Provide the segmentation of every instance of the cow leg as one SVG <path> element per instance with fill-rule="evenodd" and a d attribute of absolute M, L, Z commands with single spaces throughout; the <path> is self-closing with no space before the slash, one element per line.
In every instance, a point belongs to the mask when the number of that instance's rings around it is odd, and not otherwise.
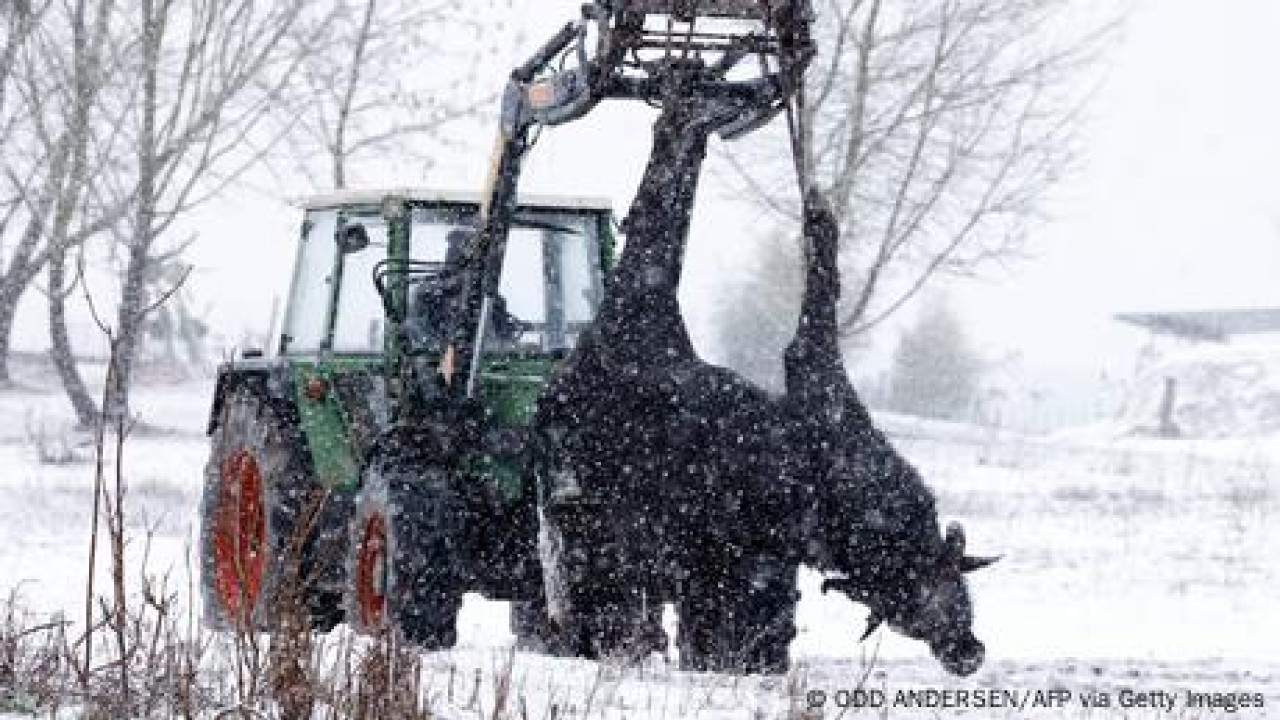
<path fill-rule="evenodd" d="M 844 371 L 839 347 L 836 308 L 839 292 L 837 260 L 838 228 L 833 215 L 821 196 L 811 192 L 805 199 L 806 286 L 797 331 L 784 356 L 787 385 L 786 400 L 804 428 L 804 448 L 810 464 L 813 490 L 804 544 L 813 565 L 844 575 L 823 585 L 840 589 L 870 608 L 869 629 L 885 620 L 898 631 L 925 642 L 951 673 L 971 674 L 982 662 L 983 646 L 972 633 L 972 605 L 962 573 L 990 562 L 963 556 L 964 536 L 959 525 L 941 537 L 933 494 L 914 467 L 891 446 L 884 434 L 877 430 Z M 919 597 L 930 597 L 929 603 L 918 603 Z"/>
<path fill-rule="evenodd" d="M 709 137 L 721 116 L 715 103 L 697 99 L 675 98 L 668 101 L 655 125 L 650 158 L 625 223 L 627 240 L 621 258 L 611 277 L 595 326 L 604 364 L 613 368 L 649 367 L 677 362 L 699 362 L 683 321 L 677 298 L 691 216 Z"/>
<path fill-rule="evenodd" d="M 862 407 L 845 371 L 839 343 L 837 308 L 840 292 L 840 284 L 837 260 L 839 237 L 838 225 L 826 199 L 817 191 L 811 189 L 804 199 L 803 253 L 805 260 L 805 286 L 796 332 L 783 354 L 787 398 L 809 412 L 839 419 L 847 405 L 855 410 Z M 857 419 L 870 421 L 864 412 Z"/>
<path fill-rule="evenodd" d="M 654 514 L 661 512 L 661 488 L 673 482 L 663 463 L 670 459 L 671 392 L 659 386 L 674 365 L 698 363 L 680 313 L 677 295 L 688 226 L 714 112 L 703 104 L 673 99 L 655 125 L 653 151 L 627 222 L 628 238 L 622 258 L 608 281 L 602 307 L 594 324 L 541 396 L 537 422 L 545 441 L 543 485 L 544 574 L 556 581 L 547 583 L 547 602 L 551 623 L 559 628 L 574 651 L 589 656 L 617 654 L 638 655 L 665 646 L 652 556 L 662 541 L 653 537 Z"/>
<path fill-rule="evenodd" d="M 717 547 L 700 563 L 691 563 L 680 585 L 678 602 L 680 667 L 684 670 L 774 674 L 786 672 L 789 665 L 789 644 L 796 634 L 795 611 L 799 596 L 797 588 L 798 563 L 782 556 L 725 553 L 725 547 Z"/>
<path fill-rule="evenodd" d="M 847 519 L 833 513 L 831 508 L 859 505 L 913 525 L 917 535 L 936 534 L 936 519 L 931 494 L 913 467 L 891 447 L 886 437 L 877 429 L 845 372 L 839 341 L 837 310 L 840 288 L 838 261 L 839 228 L 826 200 L 815 190 L 805 197 L 804 222 L 805 289 L 796 333 L 785 352 L 786 404 L 804 428 L 802 445 L 813 478 L 815 510 L 822 521 L 811 526 L 820 547 L 833 537 L 843 538 Z"/>

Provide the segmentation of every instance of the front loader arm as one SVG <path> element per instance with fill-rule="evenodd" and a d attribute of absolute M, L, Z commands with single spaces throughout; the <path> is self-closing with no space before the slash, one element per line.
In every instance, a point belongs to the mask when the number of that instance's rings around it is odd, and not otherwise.
<path fill-rule="evenodd" d="M 581 83 L 578 73 L 563 73 L 547 81 L 553 85 L 533 86 L 533 80 L 586 29 L 570 22 L 527 62 L 514 70 L 503 95 L 499 130 L 481 200 L 476 247 L 468 255 L 473 267 L 473 277 L 468 286 L 467 304 L 478 317 L 462 326 L 456 352 L 466 363 L 466 396 L 475 397 L 481 356 L 480 345 L 492 320 L 492 309 L 498 289 L 506 242 L 517 206 L 517 189 L 523 161 L 530 147 L 530 133 L 535 126 L 561 124 L 582 116 L 600 100 Z M 449 375 L 453 369 L 447 368 L 446 381 L 451 383 Z"/>
<path fill-rule="evenodd" d="M 599 0 L 584 6 L 581 19 L 565 25 L 523 64 L 513 70 L 502 98 L 500 125 L 481 202 L 476 240 L 468 250 L 467 315 L 441 365 L 446 385 L 473 398 L 477 392 L 482 342 L 491 324 L 508 234 L 514 218 L 520 174 L 534 128 L 565 124 L 586 115 L 603 99 L 628 99 L 659 103 L 670 85 L 669 75 L 680 73 L 682 93 L 732 99 L 738 108 L 737 117 L 720 128 L 719 134 L 729 140 L 759 127 L 783 110 L 797 89 L 814 51 L 809 31 L 812 20 L 809 0 Z M 703 21 L 753 22 L 751 29 L 734 33 L 697 31 L 696 24 Z M 745 61 L 759 64 L 759 75 L 747 80 L 728 78 Z M 457 388 L 454 377 L 465 371 L 465 387 Z M 572 61 L 570 68 L 547 72 L 556 61 L 562 69 Z"/>

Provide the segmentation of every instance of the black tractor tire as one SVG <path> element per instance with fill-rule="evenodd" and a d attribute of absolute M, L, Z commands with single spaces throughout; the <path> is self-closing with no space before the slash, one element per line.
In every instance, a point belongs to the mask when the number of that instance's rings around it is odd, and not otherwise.
<path fill-rule="evenodd" d="M 350 625 L 358 632 L 371 635 L 393 630 L 406 642 L 426 650 L 451 648 L 456 641 L 456 620 L 466 586 L 465 558 L 462 551 L 465 525 L 464 508 L 447 470 L 423 459 L 421 455 L 393 440 L 378 442 L 365 468 L 352 524 L 346 607 Z"/>
<path fill-rule="evenodd" d="M 725 672 L 740 674 L 778 674 L 787 672 L 789 665 L 789 644 L 795 636 L 795 612 L 798 599 L 798 566 L 771 556 L 747 556 L 721 565 L 701 568 L 701 572 L 691 573 L 681 587 L 677 608 L 679 620 L 678 643 L 681 670 Z"/>
<path fill-rule="evenodd" d="M 211 454 L 206 466 L 200 517 L 201 587 L 207 624 L 217 629 L 270 630 L 278 624 L 278 613 L 299 603 L 307 609 L 311 630 L 326 632 L 342 621 L 342 594 L 347 523 L 351 512 L 351 493 L 343 490 L 326 490 L 313 476 L 301 430 L 283 418 L 284 414 L 255 391 L 243 387 L 233 390 L 224 402 L 218 423 L 211 435 Z"/>

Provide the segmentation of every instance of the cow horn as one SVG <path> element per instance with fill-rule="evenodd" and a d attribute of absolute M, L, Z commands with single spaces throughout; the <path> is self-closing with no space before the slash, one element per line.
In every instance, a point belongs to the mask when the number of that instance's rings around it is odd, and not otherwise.
<path fill-rule="evenodd" d="M 1000 560 L 1000 556 L 981 557 L 971 556 L 962 556 L 958 563 L 958 567 L 961 573 L 969 573 L 988 566 Z"/>
<path fill-rule="evenodd" d="M 884 622 L 884 618 L 879 615 L 879 613 L 872 611 L 867 620 L 867 625 L 865 630 L 858 642 L 863 642 Z"/>

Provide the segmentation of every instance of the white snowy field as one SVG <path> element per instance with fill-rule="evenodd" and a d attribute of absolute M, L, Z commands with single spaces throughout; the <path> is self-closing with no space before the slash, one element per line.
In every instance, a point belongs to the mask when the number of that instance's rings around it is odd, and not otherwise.
<path fill-rule="evenodd" d="M 942 519 L 963 521 L 972 553 L 1004 555 L 1002 562 L 972 576 L 977 633 L 989 648 L 986 665 L 964 680 L 947 677 L 922 646 L 883 630 L 859 646 L 865 612 L 837 595 L 819 595 L 817 574 L 803 575 L 793 675 L 783 678 L 744 678 L 676 672 L 674 654 L 632 669 L 516 653 L 512 674 L 523 717 L 599 716 L 614 717 L 838 717 L 857 683 L 886 693 L 885 708 L 842 711 L 876 716 L 1059 717 L 1199 717 L 1227 712 L 1186 707 L 1187 692 L 1261 694 L 1267 707 L 1238 709 L 1231 717 L 1280 717 L 1280 567 L 1280 437 L 1205 441 L 1114 440 L 1099 433 L 1033 437 L 882 415 L 900 450 L 917 463 L 937 493 Z M 21 389 L 0 389 L 0 598 L 15 590 L 26 605 L 45 615 L 82 613 L 92 480 L 91 448 L 75 446 L 65 401 L 48 380 L 32 375 Z M 203 433 L 212 383 L 203 380 L 142 388 L 135 406 L 143 421 L 172 431 L 139 434 L 128 443 L 124 462 L 136 559 L 146 551 L 151 574 L 171 573 L 180 586 L 190 582 L 188 554 L 206 451 Z M 506 604 L 469 596 L 461 614 L 459 648 L 427 657 L 445 717 L 487 717 L 484 691 L 473 704 L 475 676 L 488 683 L 510 648 Z M 970 708 L 978 692 L 1011 691 L 1024 701 L 1066 699 L 1066 707 Z M 918 695 L 933 707 L 910 709 L 893 704 L 899 690 L 967 691 L 969 695 Z M 1157 691 L 1172 693 L 1172 710 L 1128 707 Z M 40 461 L 40 448 L 71 451 L 81 459 L 59 465 Z M 1085 710 L 1080 698 L 1097 690 L 1112 699 L 1110 710 Z M 826 693 L 822 713 L 807 705 Z"/>

